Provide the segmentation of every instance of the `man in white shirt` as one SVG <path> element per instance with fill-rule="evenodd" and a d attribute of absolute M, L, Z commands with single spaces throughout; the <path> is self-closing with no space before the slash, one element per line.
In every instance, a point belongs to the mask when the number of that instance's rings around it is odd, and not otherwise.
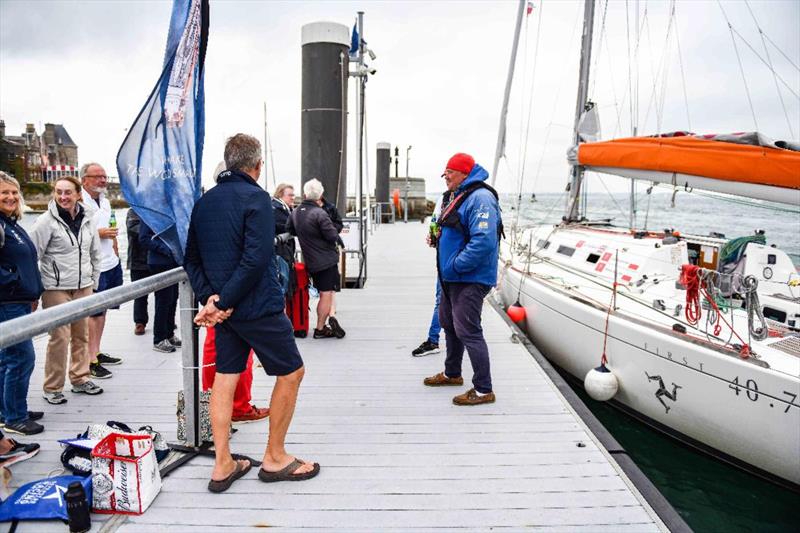
<path fill-rule="evenodd" d="M 81 166 L 80 173 L 82 185 L 82 202 L 98 231 L 101 244 L 101 274 L 98 289 L 94 292 L 101 292 L 122 285 L 122 272 L 117 243 L 118 230 L 114 214 L 106 195 L 108 178 L 103 167 L 97 163 L 91 162 Z M 93 359 L 90 364 L 91 376 L 96 379 L 106 379 L 114 375 L 103 365 L 116 365 L 122 362 L 121 358 L 113 357 L 106 353 L 100 353 L 100 344 L 105 324 L 106 310 L 89 317 L 89 353 Z"/>

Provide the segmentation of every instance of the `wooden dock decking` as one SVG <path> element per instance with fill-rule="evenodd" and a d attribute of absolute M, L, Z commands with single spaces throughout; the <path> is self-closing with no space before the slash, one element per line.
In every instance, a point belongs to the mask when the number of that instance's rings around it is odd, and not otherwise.
<path fill-rule="evenodd" d="M 209 531 L 271 527 L 281 531 L 314 531 L 335 528 L 345 531 L 437 530 L 507 530 L 648 532 L 667 530 L 659 518 L 579 418 L 522 344 L 513 341 L 510 329 L 490 306 L 484 306 L 484 331 L 490 347 L 496 404 L 472 407 L 455 407 L 450 398 L 469 387 L 424 388 L 422 378 L 442 370 L 444 353 L 416 359 L 409 354 L 426 336 L 433 304 L 435 276 L 433 251 L 424 246 L 424 227 L 413 223 L 380 226 L 369 243 L 369 277 L 365 290 L 346 290 L 337 297 L 337 316 L 348 334 L 343 340 L 298 340 L 307 371 L 286 445 L 291 454 L 321 463 L 322 473 L 312 481 L 261 484 L 254 471 L 225 494 L 215 495 L 206 490 L 212 459 L 200 457 L 165 478 L 162 491 L 146 514 L 125 519 L 95 514 L 93 531 Z M 76 435 L 90 422 L 121 421 L 136 427 L 149 423 L 174 442 L 176 395 L 181 386 L 180 355 L 152 352 L 151 324 L 145 337 L 135 337 L 130 304 L 110 313 L 102 349 L 126 359 L 112 379 L 98 381 L 106 393 L 93 397 L 65 392 L 70 403 L 52 407 L 40 399 L 46 337 L 36 338 L 37 365 L 30 388 L 30 409 L 45 410 L 45 433 L 29 439 L 42 443 L 39 456 L 12 467 L 15 487 L 60 469 L 58 439 Z M 263 454 L 267 423 L 242 424 L 232 440 L 233 451 L 259 457 Z M 252 398 L 258 406 L 266 406 L 273 382 L 256 367 Z M 65 531 L 62 523 L 22 523 L 17 531 Z M 472 376 L 465 354 L 464 382 Z"/>

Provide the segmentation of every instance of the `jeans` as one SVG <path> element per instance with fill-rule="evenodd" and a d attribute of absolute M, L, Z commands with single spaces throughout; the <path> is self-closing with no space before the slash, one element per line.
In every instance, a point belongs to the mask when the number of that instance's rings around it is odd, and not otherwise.
<path fill-rule="evenodd" d="M 473 385 L 476 391 L 483 394 L 492 392 L 492 388 L 488 347 L 483 336 L 481 323 L 482 302 L 492 287 L 473 283 L 454 283 L 442 282 L 442 296 L 439 309 L 439 318 L 446 335 L 446 346 L 445 373 L 448 378 L 460 377 L 464 350 L 467 350 L 473 370 Z"/>
<path fill-rule="evenodd" d="M 133 313 L 133 319 L 135 324 L 147 324 L 149 320 L 148 311 L 148 294 L 135 299 Z M 130 273 L 131 281 L 137 281 L 149 277 L 151 274 L 149 270 L 131 270 Z"/>
<path fill-rule="evenodd" d="M 6 424 L 14 424 L 25 421 L 28 417 L 27 410 L 27 399 L 30 377 L 34 368 L 35 354 L 32 340 L 29 339 L 15 345 L 0 349 L 0 411 L 5 420 Z M 0 323 L 16 318 L 29 315 L 31 311 L 31 303 L 1 303 L 0 308 Z"/>
<path fill-rule="evenodd" d="M 154 336 L 154 344 L 173 337 L 175 329 L 175 319 L 178 297 L 178 285 L 175 284 L 155 292 L 155 314 L 153 326 Z M 164 266 L 162 267 L 151 267 L 150 272 L 153 274 L 162 273 L 175 267 Z"/>
<path fill-rule="evenodd" d="M 435 299 L 435 305 L 432 316 L 428 336 L 428 341 L 434 344 L 438 345 L 439 343 L 441 327 L 439 317 L 439 307 L 441 299 L 441 285 L 437 276 Z"/>

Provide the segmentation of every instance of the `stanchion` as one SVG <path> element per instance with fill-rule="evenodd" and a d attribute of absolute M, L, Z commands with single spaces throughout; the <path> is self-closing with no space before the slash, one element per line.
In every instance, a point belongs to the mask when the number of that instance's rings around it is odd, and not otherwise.
<path fill-rule="evenodd" d="M 198 310 L 196 301 L 191 287 L 188 281 L 181 281 L 179 287 L 180 326 L 182 341 L 182 368 L 183 388 L 186 423 L 186 440 L 184 444 L 174 443 L 169 444 L 170 449 L 183 455 L 160 469 L 160 474 L 163 479 L 173 471 L 187 463 L 199 455 L 214 457 L 213 443 L 201 441 L 200 414 L 200 373 L 201 367 L 199 355 L 199 329 L 193 320 Z M 259 462 L 252 458 L 238 454 L 233 454 L 234 459 L 248 459 L 254 467 Z"/>

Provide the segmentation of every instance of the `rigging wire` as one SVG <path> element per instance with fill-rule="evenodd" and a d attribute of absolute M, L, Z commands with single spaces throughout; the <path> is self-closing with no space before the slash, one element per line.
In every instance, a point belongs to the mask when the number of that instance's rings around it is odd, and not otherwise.
<path fill-rule="evenodd" d="M 628 214 L 623 210 L 610 191 L 606 185 L 605 182 L 600 175 L 597 175 L 597 178 L 603 186 L 608 194 L 612 201 L 615 205 L 622 215 L 623 219 L 627 218 Z"/>
<path fill-rule="evenodd" d="M 720 0 L 717 0 L 717 4 L 722 12 L 728 26 L 736 55 L 745 90 L 750 108 L 756 131 L 758 131 L 758 124 L 749 89 L 737 45 L 733 27 L 729 20 Z"/>
<path fill-rule="evenodd" d="M 599 34 L 597 46 L 594 48 L 600 49 L 604 41 L 606 26 L 606 19 L 609 1 L 610 0 L 606 0 L 603 10 L 603 14 L 601 20 L 601 26 Z M 589 92 L 590 96 L 596 93 L 594 91 L 598 76 L 593 76 L 591 80 Z M 594 64 L 590 70 L 592 72 L 596 72 L 600 54 L 594 54 Z"/>
<path fill-rule="evenodd" d="M 794 138 L 794 133 L 792 124 L 788 114 L 781 90 L 778 82 L 777 75 L 774 69 L 764 37 L 764 33 L 757 20 L 749 4 L 748 0 L 744 0 L 748 10 L 758 30 L 769 68 L 772 72 L 775 83 L 776 89 L 788 126 L 791 138 Z"/>
<path fill-rule="evenodd" d="M 792 88 L 775 70 L 770 68 L 768 63 L 740 33 L 734 28 L 730 26 L 731 31 L 737 35 L 742 41 L 760 61 L 766 65 L 771 70 L 773 74 L 787 89 L 796 99 L 800 100 L 800 95 L 792 89 Z"/>
<path fill-rule="evenodd" d="M 629 101 L 629 113 L 630 125 L 632 134 L 635 134 L 634 101 L 634 95 L 632 82 L 633 78 L 631 71 L 631 67 L 632 63 L 631 54 L 629 7 L 628 0 L 626 0 L 626 37 L 628 61 L 628 95 L 630 96 Z"/>
<path fill-rule="evenodd" d="M 541 171 L 545 153 L 549 143 L 549 139 L 558 105 L 561 96 L 563 92 L 562 89 L 567 77 L 567 69 L 564 69 L 557 89 L 555 100 L 552 106 L 552 110 L 545 137 L 538 163 L 536 172 L 532 184 L 534 191 Z M 569 42 L 572 43 L 576 42 L 575 36 L 580 18 L 580 12 L 576 10 L 576 16 L 574 20 L 573 26 Z M 571 128 L 573 126 L 565 126 Z"/>
<path fill-rule="evenodd" d="M 793 62 L 788 56 L 788 55 L 781 50 L 769 37 L 769 36 L 765 34 L 764 36 L 773 46 L 786 60 L 788 62 L 797 70 L 800 71 L 800 67 Z"/>
<path fill-rule="evenodd" d="M 676 8 L 676 2 L 673 2 L 672 9 L 672 15 L 675 20 L 676 31 L 675 32 L 678 55 L 681 75 L 682 84 L 686 114 L 688 131 L 692 131 L 691 121 L 687 89 L 686 80 L 679 36 L 680 32 L 677 27 Z"/>
<path fill-rule="evenodd" d="M 669 66 L 670 38 L 672 32 L 674 11 L 671 11 L 665 37 L 664 46 L 657 70 L 653 71 L 652 66 L 652 56 L 651 59 L 651 71 L 653 74 L 651 99 L 650 97 L 643 124 L 647 125 L 651 108 L 655 106 L 656 118 L 656 133 L 661 133 L 661 128 L 663 117 L 663 113 L 666 97 Z M 648 23 L 646 27 L 649 43 L 650 32 Z M 661 89 L 659 94 L 658 86 L 660 80 L 661 85 Z"/>
<path fill-rule="evenodd" d="M 538 62 L 538 54 L 541 31 L 541 24 L 543 17 L 543 2 L 541 2 L 539 8 L 535 42 L 534 49 L 533 65 L 532 66 L 530 95 L 529 99 L 527 121 L 525 131 L 521 162 L 521 170 L 519 176 L 517 206 L 517 211 L 514 225 L 518 225 L 522 193 L 522 187 L 524 180 L 525 170 L 528 150 L 526 148 L 528 143 L 532 118 L 532 111 L 534 103 L 533 97 L 536 78 L 536 70 Z"/>
<path fill-rule="evenodd" d="M 774 82 L 775 80 L 776 89 L 787 123 L 791 137 L 794 138 L 794 133 L 791 121 L 789 117 L 780 87 L 779 87 L 777 74 L 773 67 L 768 48 L 765 39 L 765 35 L 756 18 L 747 0 L 744 1 L 749 11 L 758 30 L 769 68 L 773 74 Z"/>

